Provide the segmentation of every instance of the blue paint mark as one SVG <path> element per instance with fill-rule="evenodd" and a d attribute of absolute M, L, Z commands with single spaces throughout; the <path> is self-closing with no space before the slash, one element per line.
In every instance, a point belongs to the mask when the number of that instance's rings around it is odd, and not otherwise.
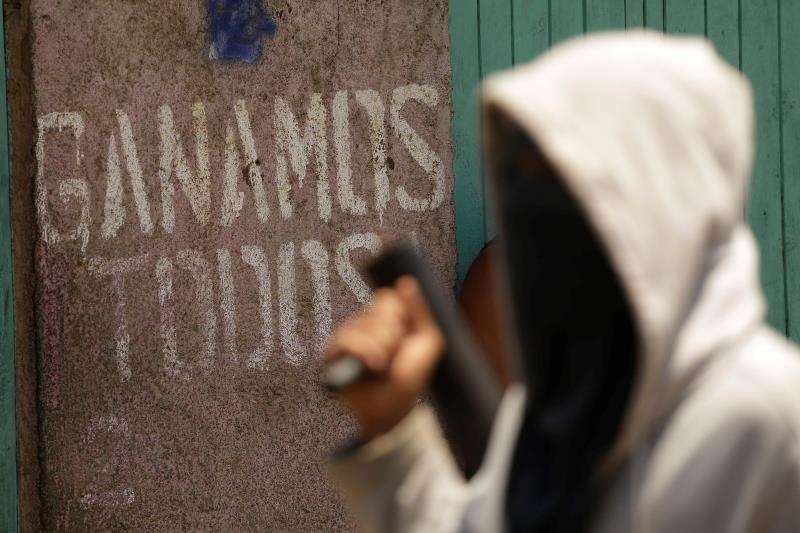
<path fill-rule="evenodd" d="M 263 48 L 262 38 L 266 36 L 270 37 L 274 36 L 277 30 L 277 23 L 267 12 L 258 0 L 209 0 L 209 34 L 210 46 L 209 57 L 213 59 L 243 61 L 254 65 L 261 57 Z"/>

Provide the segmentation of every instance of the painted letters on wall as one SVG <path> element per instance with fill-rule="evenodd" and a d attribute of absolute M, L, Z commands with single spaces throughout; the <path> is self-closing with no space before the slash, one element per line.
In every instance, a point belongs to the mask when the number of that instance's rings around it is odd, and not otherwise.
<path fill-rule="evenodd" d="M 303 0 L 219 2 L 262 10 L 278 31 L 238 25 L 235 12 L 215 11 L 220 18 L 212 29 L 207 2 L 88 3 L 31 1 L 34 24 L 36 266 L 43 514 L 45 529 L 350 531 L 353 527 L 337 492 L 325 476 L 324 458 L 356 431 L 353 419 L 318 386 L 320 354 L 328 333 L 355 308 L 369 302 L 370 292 L 359 268 L 392 237 L 411 237 L 423 248 L 446 286 L 455 280 L 448 4 L 439 0 L 391 0 L 387 2 L 314 2 Z M 232 42 L 226 32 L 243 31 Z"/>

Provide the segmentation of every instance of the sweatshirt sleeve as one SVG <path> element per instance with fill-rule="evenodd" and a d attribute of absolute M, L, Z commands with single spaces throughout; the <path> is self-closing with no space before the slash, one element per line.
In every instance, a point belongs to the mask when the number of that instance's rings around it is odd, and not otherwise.
<path fill-rule="evenodd" d="M 392 430 L 359 447 L 343 452 L 332 459 L 330 466 L 331 475 L 345 495 L 362 531 L 403 531 L 448 532 L 458 530 L 468 503 L 468 486 L 453 460 L 448 447 L 441 434 L 435 415 L 428 406 L 416 408 Z"/>

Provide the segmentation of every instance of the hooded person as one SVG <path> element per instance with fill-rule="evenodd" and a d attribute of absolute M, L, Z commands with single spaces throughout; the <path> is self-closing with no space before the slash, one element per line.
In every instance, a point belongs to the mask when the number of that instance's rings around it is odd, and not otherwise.
<path fill-rule="evenodd" d="M 335 457 L 330 467 L 364 530 L 403 531 L 800 532 L 800 353 L 764 323 L 765 303 L 760 289 L 756 244 L 742 217 L 753 150 L 753 100 L 747 80 L 723 62 L 704 40 L 638 32 L 605 34 L 569 41 L 527 66 L 491 77 L 482 87 L 488 175 L 494 185 L 506 262 L 503 283 L 511 311 L 510 334 L 520 365 L 520 382 L 508 388 L 495 422 L 487 455 L 478 473 L 468 484 L 457 469 L 430 408 L 415 403 L 443 346 L 410 281 L 376 295 L 375 304 L 341 327 L 333 337 L 327 355 L 359 354 L 382 378 L 343 394 L 344 401 L 354 407 L 370 440 Z"/>

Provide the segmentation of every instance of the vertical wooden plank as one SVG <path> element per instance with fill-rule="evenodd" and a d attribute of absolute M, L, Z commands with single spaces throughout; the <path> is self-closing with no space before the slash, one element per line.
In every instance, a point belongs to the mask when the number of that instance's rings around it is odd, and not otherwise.
<path fill-rule="evenodd" d="M 645 24 L 645 0 L 625 0 L 625 28 L 632 28 L 643 27 Z"/>
<path fill-rule="evenodd" d="M 449 23 L 451 38 L 452 90 L 453 120 L 452 128 L 455 183 L 455 211 L 459 282 L 463 281 L 466 272 L 484 244 L 484 189 L 480 171 L 478 123 L 478 107 L 476 91 L 480 78 L 478 0 L 452 0 L 450 4 Z"/>
<path fill-rule="evenodd" d="M 734 67 L 740 67 L 738 0 L 707 0 L 707 36 L 714 44 L 720 55 Z"/>
<path fill-rule="evenodd" d="M 761 278 L 769 306 L 768 320 L 771 325 L 781 331 L 785 331 L 785 292 L 783 242 L 783 209 L 780 143 L 781 125 L 779 99 L 781 79 L 780 74 L 780 61 L 778 0 L 748 0 L 741 4 L 742 69 L 749 78 L 755 90 L 757 120 L 756 124 L 757 140 L 757 152 L 747 211 L 747 218 L 758 240 L 762 259 Z"/>
<path fill-rule="evenodd" d="M 705 4 L 704 0 L 665 0 L 665 9 L 664 22 L 666 31 L 670 33 L 705 35 Z"/>
<path fill-rule="evenodd" d="M 4 46 L 0 55 L 0 531 L 17 532 L 18 520 L 18 500 L 16 450 L 16 386 L 15 377 L 13 271 L 11 239 L 9 139 L 6 80 L 5 35 L 2 8 L 0 6 L 0 42 Z"/>
<path fill-rule="evenodd" d="M 547 50 L 549 43 L 549 17 L 548 0 L 512 0 L 513 40 L 514 64 L 519 64 L 529 61 Z"/>
<path fill-rule="evenodd" d="M 792 1 L 780 2 L 780 42 L 782 77 L 781 81 L 782 105 L 782 148 L 783 160 L 784 240 L 787 314 L 787 333 L 794 342 L 800 341 L 800 30 L 800 2 Z"/>
<path fill-rule="evenodd" d="M 512 14 L 511 0 L 478 0 L 479 9 L 481 74 L 484 78 L 496 71 L 508 68 L 513 65 Z"/>
<path fill-rule="evenodd" d="M 481 76 L 486 77 L 497 71 L 509 68 L 513 65 L 512 7 L 510 0 L 479 0 L 479 21 Z M 491 192 L 485 183 L 484 187 L 485 237 L 487 241 L 493 238 L 497 232 L 496 218 L 493 213 L 493 202 L 489 201 Z"/>
<path fill-rule="evenodd" d="M 664 31 L 664 0 L 645 0 L 644 9 L 645 7 L 645 26 L 648 28 L 661 31 Z"/>
<path fill-rule="evenodd" d="M 551 44 L 555 44 L 566 39 L 584 33 L 584 5 L 583 0 L 551 0 L 550 5 L 550 10 Z"/>
<path fill-rule="evenodd" d="M 599 31 L 625 28 L 625 0 L 586 0 L 586 25 L 587 31 Z"/>

